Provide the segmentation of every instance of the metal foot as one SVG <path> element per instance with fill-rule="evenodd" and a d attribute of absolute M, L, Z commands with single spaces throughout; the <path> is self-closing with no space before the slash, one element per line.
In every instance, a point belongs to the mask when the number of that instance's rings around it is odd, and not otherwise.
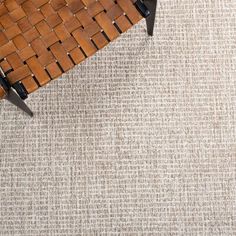
<path fill-rule="evenodd" d="M 144 0 L 144 3 L 149 10 L 150 11 L 150 15 L 146 18 L 146 22 L 147 26 L 148 35 L 153 36 L 155 21 L 156 16 L 157 0 Z"/>
<path fill-rule="evenodd" d="M 19 108 L 23 111 L 27 113 L 29 116 L 33 117 L 33 113 L 25 103 L 15 91 L 11 88 L 8 91 L 8 93 L 5 98 L 6 99 L 13 104 Z"/>

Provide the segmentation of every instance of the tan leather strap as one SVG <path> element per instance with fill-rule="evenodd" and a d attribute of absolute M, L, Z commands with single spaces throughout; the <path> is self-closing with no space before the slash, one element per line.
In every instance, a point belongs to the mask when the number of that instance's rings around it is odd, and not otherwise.
<path fill-rule="evenodd" d="M 0 85 L 0 100 L 4 98 L 6 95 L 7 94 L 3 87 Z"/>
<path fill-rule="evenodd" d="M 8 75 L 8 80 L 11 85 L 21 81 L 28 93 L 32 92 L 56 78 L 99 50 L 115 39 L 122 33 L 138 22 L 142 17 L 135 7 L 133 0 L 30 0 L 2 0 L 0 4 L 0 65 L 5 72 L 12 70 Z M 0 95 L 4 95 L 2 91 Z"/>

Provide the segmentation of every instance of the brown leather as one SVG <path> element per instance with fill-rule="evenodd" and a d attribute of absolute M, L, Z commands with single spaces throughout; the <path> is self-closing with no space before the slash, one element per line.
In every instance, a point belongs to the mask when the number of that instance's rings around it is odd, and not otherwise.
<path fill-rule="evenodd" d="M 0 84 L 0 100 L 4 98 L 6 96 L 6 92 L 2 86 Z"/>
<path fill-rule="evenodd" d="M 8 79 L 11 85 L 20 81 L 25 87 L 28 93 L 32 92 L 56 78 L 99 50 L 139 21 L 142 17 L 135 7 L 133 0 L 47 0 L 0 0 L 0 65 L 5 72 L 11 70 L 13 71 L 8 74 Z M 0 97 L 4 95 L 2 91 Z"/>

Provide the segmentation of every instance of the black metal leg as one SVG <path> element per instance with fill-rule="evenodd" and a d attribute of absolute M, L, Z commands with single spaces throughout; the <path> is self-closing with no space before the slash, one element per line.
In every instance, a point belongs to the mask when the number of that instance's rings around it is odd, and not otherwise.
<path fill-rule="evenodd" d="M 156 13 L 157 4 L 157 0 L 144 0 L 144 3 L 149 10 L 150 11 L 150 15 L 146 18 L 146 22 L 147 26 L 148 35 L 153 36 L 154 28 Z"/>
<path fill-rule="evenodd" d="M 19 96 L 12 88 L 10 88 L 6 97 L 4 98 L 6 99 L 13 104 L 19 108 L 23 111 L 27 113 L 29 116 L 33 117 L 33 113 L 25 103 Z"/>

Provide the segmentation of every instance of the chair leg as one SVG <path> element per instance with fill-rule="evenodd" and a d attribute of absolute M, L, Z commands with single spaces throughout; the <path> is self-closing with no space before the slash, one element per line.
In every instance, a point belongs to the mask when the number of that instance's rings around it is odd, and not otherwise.
<path fill-rule="evenodd" d="M 156 16 L 157 0 L 144 0 L 144 3 L 149 10 L 150 11 L 150 15 L 146 18 L 146 22 L 147 26 L 148 35 L 153 36 L 155 21 Z"/>
<path fill-rule="evenodd" d="M 11 88 L 10 88 L 6 97 L 4 98 L 19 108 L 23 111 L 27 113 L 29 116 L 33 117 L 33 113 L 25 103 L 15 91 Z"/>

